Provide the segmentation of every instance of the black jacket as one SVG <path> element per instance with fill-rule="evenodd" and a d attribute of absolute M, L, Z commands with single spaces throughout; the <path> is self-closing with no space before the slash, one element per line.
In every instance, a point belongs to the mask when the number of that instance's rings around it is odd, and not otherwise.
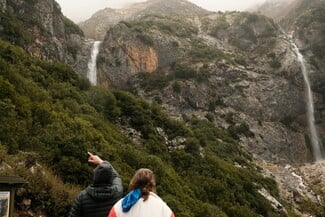
<path fill-rule="evenodd" d="M 112 173 L 112 181 L 110 184 L 102 185 L 92 185 L 88 186 L 85 190 L 81 191 L 75 200 L 70 212 L 69 217 L 107 217 L 109 212 L 111 208 L 122 196 L 123 192 L 123 188 L 121 179 L 115 169 L 108 162 L 104 161 L 101 165 L 109 168 Z"/>

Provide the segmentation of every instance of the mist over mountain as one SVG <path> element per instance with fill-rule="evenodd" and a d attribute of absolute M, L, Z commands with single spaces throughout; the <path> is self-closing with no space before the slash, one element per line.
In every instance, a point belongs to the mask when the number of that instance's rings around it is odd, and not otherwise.
<path fill-rule="evenodd" d="M 158 0 L 149 0 L 149 1 L 138 3 L 133 4 L 125 8 L 119 9 L 112 9 L 108 8 L 101 10 L 97 12 L 89 19 L 78 24 L 84 32 L 86 37 L 91 38 L 98 40 L 102 40 L 104 37 L 108 29 L 119 22 L 123 20 L 130 20 L 135 19 L 149 15 L 167 16 L 174 15 L 184 16 L 185 15 L 203 15 L 209 13 L 208 11 L 196 5 L 185 0 L 168 0 L 164 1 Z"/>
<path fill-rule="evenodd" d="M 87 151 L 91 151 L 110 161 L 121 175 L 125 188 L 135 170 L 141 167 L 148 167 L 156 173 L 159 194 L 179 217 L 202 216 L 208 217 L 221 216 L 267 216 L 325 216 L 324 163 L 322 151 L 325 138 L 324 8 L 324 1 L 318 0 L 277 1 L 267 2 L 254 12 L 210 12 L 184 0 L 153 0 L 120 9 L 105 9 L 96 13 L 79 27 L 63 15 L 55 0 L 0 0 L 0 164 L 0 173 L 7 175 L 20 175 L 29 182 L 16 192 L 15 209 L 18 216 L 46 216 L 56 217 L 67 216 L 73 200 L 82 188 L 90 183 L 89 175 L 93 168 L 87 164 Z M 95 62 L 97 71 L 97 85 L 91 85 L 87 76 L 93 41 L 88 38 L 100 40 L 99 52 Z M 309 122 L 312 105 L 319 144 L 315 144 Z M 277 16 L 272 18 L 269 8 L 277 12 Z M 315 153 L 315 145 L 319 145 L 320 153 Z M 314 103 L 310 105 L 309 95 L 311 95 Z M 310 80 L 308 89 L 305 74 Z"/>

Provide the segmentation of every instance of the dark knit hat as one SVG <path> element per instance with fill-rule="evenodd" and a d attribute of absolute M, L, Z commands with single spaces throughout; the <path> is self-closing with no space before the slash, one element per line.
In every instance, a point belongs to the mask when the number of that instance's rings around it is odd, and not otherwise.
<path fill-rule="evenodd" d="M 93 173 L 93 184 L 96 185 L 104 185 L 111 184 L 112 180 L 112 169 L 109 165 L 103 164 L 99 164 L 95 169 Z"/>

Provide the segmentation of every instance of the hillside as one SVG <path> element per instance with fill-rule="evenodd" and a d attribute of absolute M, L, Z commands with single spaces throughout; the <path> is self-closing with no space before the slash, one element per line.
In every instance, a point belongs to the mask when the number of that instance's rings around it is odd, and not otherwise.
<path fill-rule="evenodd" d="M 235 134 L 215 127 L 209 122 L 189 116 L 182 121 L 176 121 L 169 118 L 156 103 L 149 104 L 124 91 L 108 91 L 98 87 L 91 87 L 87 81 L 78 77 L 70 67 L 54 62 L 44 62 L 26 55 L 21 49 L 0 40 L 0 82 L 1 92 L 0 101 L 1 123 L 0 134 L 1 174 L 13 174 L 23 176 L 29 183 L 17 195 L 17 212 L 21 217 L 27 213 L 40 213 L 44 216 L 66 216 L 73 199 L 78 191 L 76 184 L 83 186 L 89 183 L 90 166 L 86 163 L 87 151 L 91 151 L 111 161 L 122 176 L 125 186 L 135 170 L 140 167 L 148 167 L 156 172 L 159 194 L 167 201 L 178 216 L 195 216 L 199 215 L 210 216 L 270 216 L 275 215 L 286 216 L 284 209 L 290 213 L 290 207 L 275 208 L 259 191 L 265 191 L 280 201 L 275 182 L 268 178 L 264 178 L 258 169 L 251 161 L 251 157 L 238 143 L 235 136 L 247 132 L 239 129 Z M 30 204 L 21 203 L 30 199 Z"/>
<path fill-rule="evenodd" d="M 81 188 L 90 183 L 89 176 L 93 168 L 86 163 L 88 150 L 110 161 L 122 176 L 125 189 L 134 171 L 140 167 L 150 167 L 157 175 L 158 192 L 179 217 L 214 216 L 293 216 L 324 216 L 324 192 L 322 176 L 324 163 L 314 163 L 306 113 L 306 92 L 304 80 L 293 44 L 307 48 L 302 50 L 310 76 L 315 103 L 316 126 L 323 141 L 325 134 L 323 100 L 324 96 L 322 74 L 322 53 L 309 49 L 310 42 L 295 32 L 291 38 L 271 19 L 260 14 L 232 12 L 224 13 L 210 13 L 185 1 L 148 1 L 150 7 L 165 13 L 172 3 L 178 5 L 172 14 L 155 15 L 149 14 L 135 18 L 124 20 L 109 28 L 101 45 L 97 61 L 99 86 L 91 86 L 85 76 L 91 43 L 83 38 L 76 24 L 62 25 L 62 14 L 57 4 L 51 0 L 42 1 L 34 0 L 22 1 L 0 0 L 0 37 L 0 130 L 0 173 L 20 175 L 30 183 L 17 191 L 16 200 L 16 216 L 66 216 L 74 198 Z M 307 6 L 293 27 L 300 25 L 309 28 L 308 34 L 322 31 L 322 8 L 309 7 L 308 1 L 303 1 Z M 61 50 L 52 49 L 52 44 L 58 38 L 60 43 L 56 44 L 68 55 L 77 50 L 73 64 L 55 58 Z M 40 53 L 28 49 L 30 44 L 38 44 L 41 39 Z M 75 49 L 66 50 L 72 37 L 81 43 L 73 43 Z M 66 33 L 69 25 L 74 31 L 61 35 L 57 33 L 58 29 Z M 142 10 L 147 4 L 135 4 Z M 33 16 L 42 22 L 34 24 Z M 311 11 L 320 16 L 311 16 Z"/>
<path fill-rule="evenodd" d="M 208 14 L 209 12 L 185 0 L 147 0 L 149 1 L 133 4 L 127 7 L 120 9 L 112 9 L 108 8 L 101 10 L 97 12 L 89 19 L 78 24 L 85 34 L 86 38 L 91 38 L 97 40 L 103 40 L 108 29 L 121 21 L 137 19 L 137 18 L 142 17 L 149 15 L 157 15 L 162 16 L 177 15 L 181 16 L 186 15 L 201 15 Z"/>
<path fill-rule="evenodd" d="M 172 116 L 180 118 L 182 114 L 197 115 L 210 118 L 219 127 L 227 128 L 237 126 L 226 118 L 230 116 L 236 123 L 245 123 L 253 131 L 255 136 L 242 138 L 245 145 L 250 147 L 250 151 L 265 160 L 278 163 L 303 162 L 310 160 L 309 150 L 306 146 L 304 136 L 304 125 L 296 120 L 304 115 L 303 84 L 302 74 L 297 67 L 293 66 L 296 60 L 290 44 L 281 33 L 277 26 L 268 18 L 252 14 L 238 13 L 234 12 L 225 14 L 221 13 L 201 18 L 189 19 L 149 17 L 128 22 L 123 22 L 117 25 L 109 31 L 102 45 L 98 58 L 98 72 L 99 84 L 104 87 L 128 89 L 150 101 L 159 101 Z M 291 147 L 298 151 L 292 153 Z"/>
<path fill-rule="evenodd" d="M 302 164 L 314 162 L 313 149 L 308 125 L 306 90 L 305 82 L 293 43 L 301 45 L 295 34 L 292 38 L 281 29 L 273 20 L 259 14 L 230 12 L 226 13 L 215 13 L 204 16 L 185 17 L 171 16 L 167 17 L 151 16 L 121 22 L 110 29 L 107 33 L 97 59 L 100 85 L 109 89 L 120 88 L 130 91 L 150 102 L 158 102 L 173 118 L 182 119 L 184 115 L 210 120 L 218 128 L 227 129 L 230 133 L 245 130 L 242 134 L 235 136 L 246 149 L 253 154 L 254 158 L 268 163 L 260 164 L 266 174 L 276 179 L 281 187 L 280 193 L 291 205 L 302 212 L 307 211 L 300 208 L 300 201 L 308 198 L 318 204 L 317 194 L 323 199 L 324 191 L 319 189 L 315 183 L 319 183 L 317 176 L 300 173 Z M 316 88 L 323 87 L 322 68 L 318 69 L 314 62 L 306 54 L 306 65 L 309 71 L 315 103 L 316 126 L 320 135 L 320 141 L 324 141 L 323 93 Z M 311 175 L 315 180 L 309 182 Z M 321 165 L 318 172 L 323 172 Z M 287 165 L 294 165 L 288 169 Z M 305 186 L 300 188 L 301 182 Z"/>

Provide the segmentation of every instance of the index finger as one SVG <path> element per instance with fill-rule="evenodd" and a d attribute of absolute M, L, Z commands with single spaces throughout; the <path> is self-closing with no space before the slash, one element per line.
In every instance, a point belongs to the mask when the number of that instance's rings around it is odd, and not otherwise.
<path fill-rule="evenodd" d="M 88 155 L 93 156 L 93 154 L 92 153 L 88 151 L 88 153 L 87 151 Z"/>

